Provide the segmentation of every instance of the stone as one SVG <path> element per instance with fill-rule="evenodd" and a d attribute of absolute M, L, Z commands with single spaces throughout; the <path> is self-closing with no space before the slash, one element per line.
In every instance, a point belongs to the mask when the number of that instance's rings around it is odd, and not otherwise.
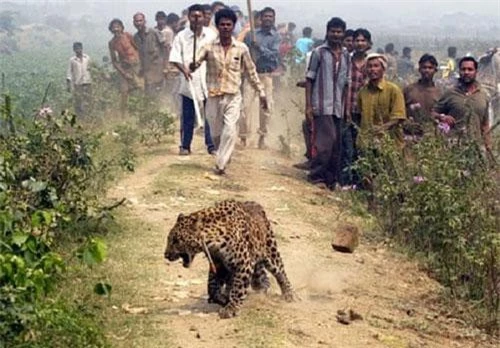
<path fill-rule="evenodd" d="M 353 253 L 356 248 L 359 244 L 359 231 L 358 227 L 350 224 L 343 224 L 338 226 L 335 232 L 335 235 L 332 244 L 333 249 L 339 252 L 348 253 Z"/>

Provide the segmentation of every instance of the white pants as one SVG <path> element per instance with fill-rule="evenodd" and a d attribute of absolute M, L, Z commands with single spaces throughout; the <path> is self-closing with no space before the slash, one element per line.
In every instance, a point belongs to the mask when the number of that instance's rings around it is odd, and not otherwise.
<path fill-rule="evenodd" d="M 269 124 L 274 105 L 273 92 L 273 77 L 269 74 L 259 74 L 259 78 L 264 88 L 265 93 L 269 109 L 265 110 L 260 106 L 259 93 L 255 91 L 246 78 L 243 84 L 243 110 L 242 117 L 239 123 L 240 127 L 240 137 L 245 138 L 250 138 L 257 128 L 257 133 L 261 136 L 267 136 L 268 132 Z M 256 126 L 257 112 L 259 113 L 258 126 Z"/>
<path fill-rule="evenodd" d="M 216 165 L 218 169 L 224 170 L 231 156 L 235 146 L 238 134 L 237 130 L 237 126 L 240 116 L 242 99 L 240 92 L 236 94 L 226 94 L 221 96 L 211 97 L 208 98 L 205 109 L 206 117 L 209 124 L 212 138 L 217 148 Z"/>

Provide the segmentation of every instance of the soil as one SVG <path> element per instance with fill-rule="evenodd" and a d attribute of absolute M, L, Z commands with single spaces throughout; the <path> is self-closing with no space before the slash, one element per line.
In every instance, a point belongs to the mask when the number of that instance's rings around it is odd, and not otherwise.
<path fill-rule="evenodd" d="M 183 157 L 177 155 L 178 149 L 174 143 L 145 149 L 141 155 L 142 161 L 134 173 L 121 179 L 108 193 L 108 199 L 128 198 L 126 206 L 120 209 L 118 218 L 123 230 L 108 237 L 109 257 L 104 268 L 114 289 L 111 298 L 106 304 L 106 332 L 113 347 L 462 347 L 494 347 L 494 341 L 453 316 L 442 304 L 443 288 L 419 269 L 416 263 L 371 238 L 375 233 L 370 221 L 352 216 L 348 210 L 349 194 L 321 189 L 305 182 L 305 173 L 291 167 L 294 162 L 277 151 L 248 148 L 236 150 L 225 177 L 215 176 L 211 171 L 214 159 L 203 150 L 201 136 L 196 136 L 194 154 Z M 233 319 L 218 319 L 218 305 L 207 304 L 206 279 L 209 266 L 205 256 L 198 255 L 189 269 L 183 268 L 180 262 L 168 263 L 163 258 L 166 238 L 179 213 L 187 214 L 227 198 L 257 201 L 264 207 L 273 224 L 288 275 L 301 300 L 291 303 L 282 300 L 275 281 L 267 295 L 250 292 L 239 316 Z M 360 245 L 352 254 L 335 252 L 331 244 L 336 225 L 345 223 L 355 224 L 361 230 Z"/>

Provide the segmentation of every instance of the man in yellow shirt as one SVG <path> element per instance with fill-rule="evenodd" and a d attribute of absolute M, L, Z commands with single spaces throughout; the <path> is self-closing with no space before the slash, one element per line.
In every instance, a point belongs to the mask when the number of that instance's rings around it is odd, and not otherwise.
<path fill-rule="evenodd" d="M 237 123 L 240 117 L 241 109 L 241 95 L 240 91 L 242 75 L 246 74 L 252 86 L 259 94 L 261 104 L 263 109 L 268 109 L 264 88 L 259 79 L 255 65 L 252 60 L 248 47 L 243 43 L 237 41 L 232 37 L 234 26 L 237 20 L 236 14 L 231 9 L 220 9 L 215 16 L 215 20 L 220 36 L 214 41 L 204 46 L 198 54 L 196 62 L 190 64 L 191 72 L 195 71 L 205 60 L 207 69 L 206 76 L 208 95 L 205 111 L 212 138 L 217 148 L 215 174 L 224 175 L 226 167 L 232 155 L 237 138 Z"/>
<path fill-rule="evenodd" d="M 444 64 L 440 66 L 440 70 L 442 70 L 442 75 L 443 79 L 449 79 L 454 78 L 457 70 L 456 63 L 457 48 L 452 46 L 448 47 L 448 57 L 445 63 Z"/>
<path fill-rule="evenodd" d="M 358 96 L 358 107 L 361 114 L 360 134 L 357 141 L 360 148 L 372 147 L 373 141 L 387 133 L 391 135 L 399 146 L 403 147 L 404 143 L 402 129 L 401 125 L 406 118 L 406 113 L 403 93 L 397 85 L 388 81 L 384 77 L 387 66 L 387 60 L 385 56 L 377 53 L 372 53 L 367 56 L 367 71 L 369 83 L 360 89 Z"/>

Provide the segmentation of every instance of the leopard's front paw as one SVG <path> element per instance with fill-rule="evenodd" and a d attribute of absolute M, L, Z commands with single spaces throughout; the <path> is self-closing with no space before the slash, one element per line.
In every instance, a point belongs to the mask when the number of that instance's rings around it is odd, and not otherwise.
<path fill-rule="evenodd" d="M 216 294 L 215 296 L 211 297 L 208 298 L 208 303 L 213 303 L 218 304 L 222 306 L 226 306 L 228 302 L 228 298 L 226 295 L 222 294 Z"/>
<path fill-rule="evenodd" d="M 261 280 L 253 280 L 251 284 L 252 289 L 257 292 L 266 293 L 267 293 L 270 287 L 270 283 L 268 279 L 265 279 Z"/>
<path fill-rule="evenodd" d="M 300 301 L 300 297 L 292 290 L 291 290 L 287 292 L 286 292 L 282 295 L 283 299 L 287 302 L 295 302 Z"/>
<path fill-rule="evenodd" d="M 239 312 L 238 308 L 237 308 L 232 305 L 229 304 L 219 310 L 219 316 L 221 319 L 225 319 L 232 318 L 238 315 L 240 313 Z"/>

